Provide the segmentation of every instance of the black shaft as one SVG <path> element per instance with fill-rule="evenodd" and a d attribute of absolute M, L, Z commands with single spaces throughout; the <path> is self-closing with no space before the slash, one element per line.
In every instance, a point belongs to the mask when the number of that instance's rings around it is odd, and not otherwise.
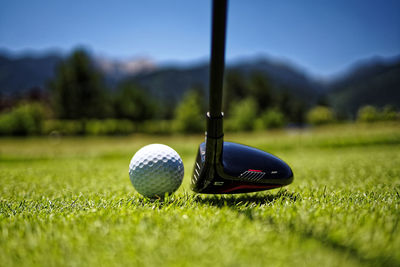
<path fill-rule="evenodd" d="M 212 37 L 211 52 L 210 75 L 210 82 L 209 86 L 210 90 L 209 101 L 209 114 L 210 118 L 217 118 L 221 117 L 222 107 L 222 96 L 223 82 L 225 62 L 225 53 L 226 31 L 227 9 L 227 0 L 213 0 L 212 17 Z"/>

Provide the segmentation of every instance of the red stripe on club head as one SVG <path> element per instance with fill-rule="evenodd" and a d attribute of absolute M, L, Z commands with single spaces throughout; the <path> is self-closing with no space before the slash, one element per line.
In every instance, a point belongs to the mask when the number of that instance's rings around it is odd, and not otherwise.
<path fill-rule="evenodd" d="M 248 171 L 253 172 L 263 172 L 261 170 L 249 169 L 248 170 Z"/>

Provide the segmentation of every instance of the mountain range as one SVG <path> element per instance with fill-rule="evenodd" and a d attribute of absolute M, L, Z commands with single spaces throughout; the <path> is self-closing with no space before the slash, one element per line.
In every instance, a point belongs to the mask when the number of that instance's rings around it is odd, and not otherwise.
<path fill-rule="evenodd" d="M 227 69 L 234 69 L 244 75 L 256 72 L 266 76 L 273 86 L 287 91 L 310 105 L 315 104 L 321 97 L 328 102 L 338 111 L 344 114 L 354 114 L 359 107 L 367 104 L 381 107 L 389 104 L 400 109 L 400 56 L 389 58 L 373 58 L 359 62 L 341 75 L 329 81 L 322 81 L 303 71 L 303 69 L 282 61 L 273 60 L 267 57 L 249 58 L 227 64 Z M 143 58 L 123 61 L 92 57 L 94 64 L 98 70 L 102 72 L 110 88 L 114 87 L 119 81 L 127 79 L 139 84 L 146 89 L 155 97 L 167 100 L 173 104 L 180 100 L 183 94 L 192 87 L 202 87 L 207 95 L 209 66 L 206 62 L 183 66 L 175 65 L 159 66 L 150 60 Z M 0 54 L 0 94 L 12 96 L 24 94 L 33 88 L 39 88 L 46 91 L 48 81 L 55 76 L 56 66 L 65 58 L 61 54 L 53 53 L 39 55 L 11 56 L 3 50 Z"/>
<path fill-rule="evenodd" d="M 365 61 L 360 61 L 341 77 L 330 83 L 327 88 L 327 95 L 334 108 L 342 112 L 342 114 L 353 114 L 357 111 L 359 107 L 367 104 L 379 107 L 390 105 L 398 109 L 400 108 L 400 56 L 387 59 L 375 58 Z"/>

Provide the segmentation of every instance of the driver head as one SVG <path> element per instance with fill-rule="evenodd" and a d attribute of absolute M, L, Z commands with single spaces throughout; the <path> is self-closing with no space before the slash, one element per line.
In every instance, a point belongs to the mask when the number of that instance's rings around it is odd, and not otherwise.
<path fill-rule="evenodd" d="M 255 148 L 235 143 L 227 142 L 223 142 L 223 138 L 214 139 L 210 138 L 205 142 L 200 144 L 194 168 L 192 179 L 192 189 L 196 192 L 201 193 L 222 194 L 245 193 L 271 189 L 281 187 L 290 184 L 293 180 L 293 173 L 290 167 L 283 161 L 273 155 Z"/>

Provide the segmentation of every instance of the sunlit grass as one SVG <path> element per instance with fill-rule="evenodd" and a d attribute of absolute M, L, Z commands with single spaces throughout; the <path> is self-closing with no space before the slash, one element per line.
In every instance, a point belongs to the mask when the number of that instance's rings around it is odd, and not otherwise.
<path fill-rule="evenodd" d="M 289 163 L 296 175 L 293 184 L 285 188 L 255 194 L 226 196 L 197 195 L 190 191 L 189 183 L 198 144 L 205 138 L 201 135 L 187 136 L 151 136 L 135 135 L 127 137 L 0 139 L 0 266 L 155 266 L 297 266 L 393 266 L 400 265 L 400 140 L 400 124 L 383 124 L 378 125 L 342 125 L 302 130 L 286 130 L 251 133 L 227 133 L 225 139 L 258 147 L 274 153 Z M 135 192 L 129 181 L 128 166 L 130 159 L 139 148 L 150 143 L 164 143 L 178 151 L 184 161 L 185 175 L 183 186 L 165 201 L 148 201 Z"/>

